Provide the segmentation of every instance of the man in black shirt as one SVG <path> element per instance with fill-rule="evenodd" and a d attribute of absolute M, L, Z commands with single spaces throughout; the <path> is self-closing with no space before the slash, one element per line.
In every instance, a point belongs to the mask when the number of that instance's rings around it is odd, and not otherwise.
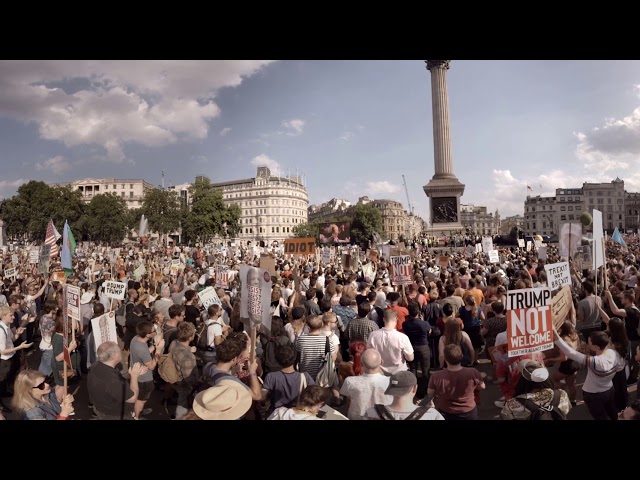
<path fill-rule="evenodd" d="M 200 316 L 200 311 L 196 305 L 198 299 L 196 290 L 187 290 L 184 295 L 185 299 L 185 321 L 189 322 L 196 325 Z"/>
<path fill-rule="evenodd" d="M 627 336 L 629 340 L 632 354 L 630 362 L 630 375 L 627 381 L 628 384 L 636 383 L 638 380 L 638 376 L 640 369 L 640 365 L 635 358 L 636 351 L 640 345 L 640 336 L 638 333 L 638 328 L 640 325 L 640 310 L 634 305 L 635 297 L 635 293 L 633 289 L 622 291 L 622 309 L 618 308 L 615 304 L 610 291 L 607 290 L 605 294 L 608 305 L 614 315 L 624 319 Z"/>
<path fill-rule="evenodd" d="M 428 342 L 428 335 L 431 330 L 431 326 L 428 321 L 423 320 L 419 318 L 420 312 L 420 307 L 417 302 L 413 301 L 408 304 L 408 310 L 409 314 L 406 318 L 403 324 L 403 331 L 408 337 L 414 350 L 415 357 L 413 361 L 408 362 L 409 370 L 417 376 L 417 368 L 419 363 L 422 373 L 418 382 L 418 391 L 417 395 L 419 399 L 425 396 L 428 383 L 428 378 L 431 359 L 431 354 Z"/>

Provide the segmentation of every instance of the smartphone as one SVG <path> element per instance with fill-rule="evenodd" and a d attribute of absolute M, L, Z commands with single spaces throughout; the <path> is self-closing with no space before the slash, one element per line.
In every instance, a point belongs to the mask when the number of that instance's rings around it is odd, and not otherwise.
<path fill-rule="evenodd" d="M 325 418 L 328 412 L 321 410 L 316 414 L 317 418 Z"/>

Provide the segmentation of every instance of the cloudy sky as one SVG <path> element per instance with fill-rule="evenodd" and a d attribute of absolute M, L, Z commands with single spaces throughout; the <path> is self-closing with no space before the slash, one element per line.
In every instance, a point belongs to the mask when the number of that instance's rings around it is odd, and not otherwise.
<path fill-rule="evenodd" d="M 430 76 L 421 61 L 0 61 L 0 197 L 12 196 L 19 185 L 31 179 L 58 182 L 94 177 L 141 178 L 159 186 L 163 169 L 166 185 L 190 182 L 200 173 L 218 182 L 254 176 L 257 165 L 266 165 L 282 174 L 301 172 L 306 176 L 310 203 L 320 203 L 336 197 L 354 201 L 360 196 L 396 199 L 407 205 L 401 175 L 406 176 L 410 199 L 417 213 L 428 219 L 427 198 L 422 189 L 434 173 L 433 158 Z M 640 61 L 452 61 L 448 75 L 454 174 L 467 186 L 462 203 L 484 205 L 505 215 L 521 213 L 529 184 L 536 194 L 552 194 L 557 186 L 580 187 L 583 181 L 610 181 L 619 175 L 629 192 L 640 190 Z"/>

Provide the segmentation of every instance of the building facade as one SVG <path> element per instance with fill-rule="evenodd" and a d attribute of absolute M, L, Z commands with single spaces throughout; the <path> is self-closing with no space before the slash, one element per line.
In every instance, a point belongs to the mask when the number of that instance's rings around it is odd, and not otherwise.
<path fill-rule="evenodd" d="M 582 188 L 583 192 L 583 210 L 593 214 L 594 209 L 601 211 L 603 215 L 603 228 L 608 234 L 612 234 L 613 230 L 617 227 L 622 232 L 626 231 L 625 222 L 626 215 L 625 208 L 625 199 L 624 180 L 617 178 L 609 183 L 584 183 Z M 589 226 L 586 231 L 592 231 L 592 226 Z"/>
<path fill-rule="evenodd" d="M 308 220 L 310 223 L 315 222 L 321 222 L 330 221 L 336 218 L 336 217 L 352 215 L 353 208 L 352 203 L 342 199 L 332 198 L 332 199 L 320 205 L 310 205 L 308 208 Z"/>
<path fill-rule="evenodd" d="M 556 219 L 554 225 L 555 229 L 552 234 L 559 234 L 559 227 L 565 223 L 574 223 L 579 222 L 581 214 L 586 210 L 584 203 L 584 192 L 583 188 L 558 188 L 556 191 Z"/>
<path fill-rule="evenodd" d="M 506 217 L 500 221 L 500 235 L 509 235 L 514 227 L 523 232 L 525 231 L 524 226 L 524 217 L 518 214 L 518 215 Z"/>
<path fill-rule="evenodd" d="M 142 206 L 146 192 L 156 187 L 145 180 L 137 179 L 85 179 L 66 183 L 56 184 L 56 186 L 64 186 L 71 187 L 72 190 L 77 190 L 81 192 L 83 201 L 89 203 L 94 196 L 102 194 L 114 193 L 124 199 L 129 209 L 140 208 Z"/>
<path fill-rule="evenodd" d="M 253 178 L 217 183 L 212 183 L 212 187 L 221 189 L 225 205 L 238 205 L 241 210 L 237 240 L 263 242 L 271 245 L 274 241 L 281 242 L 285 239 L 293 236 L 293 228 L 300 224 L 306 223 L 308 218 L 308 198 L 306 188 L 301 177 L 286 177 L 274 176 L 267 167 L 257 167 L 257 177 Z"/>
<path fill-rule="evenodd" d="M 543 197 L 539 195 L 537 196 L 527 196 L 525 202 L 524 229 L 524 234 L 528 236 L 539 235 L 553 235 L 557 232 L 556 223 L 556 197 Z"/>
<path fill-rule="evenodd" d="M 500 217 L 498 209 L 493 213 L 487 213 L 487 206 L 479 206 L 460 204 L 460 210 L 461 222 L 465 231 L 471 234 L 482 235 L 495 235 L 499 233 L 500 229 Z"/>
<path fill-rule="evenodd" d="M 640 228 L 640 193 L 635 193 L 625 192 L 625 227 L 627 233 L 638 233 L 638 229 Z"/>

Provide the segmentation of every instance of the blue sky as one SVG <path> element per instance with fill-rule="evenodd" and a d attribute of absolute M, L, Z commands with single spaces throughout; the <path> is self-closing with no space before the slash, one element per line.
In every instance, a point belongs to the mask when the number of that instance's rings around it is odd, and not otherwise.
<path fill-rule="evenodd" d="M 428 219 L 428 200 L 422 189 L 434 173 L 431 113 L 430 75 L 421 60 L 409 61 L 46 61 L 0 61 L 0 197 L 11 196 L 20 184 L 32 179 L 59 182 L 92 177 L 141 178 L 159 185 L 163 169 L 167 185 L 189 182 L 200 173 L 217 182 L 254 176 L 257 165 L 265 164 L 283 174 L 300 172 L 306 175 L 310 203 L 321 203 L 335 197 L 356 201 L 359 196 L 396 199 L 407 205 L 401 177 L 404 173 L 415 212 Z M 454 174 L 467 186 L 461 202 L 486 206 L 505 215 L 521 213 L 529 184 L 536 194 L 552 194 L 557 186 L 580 187 L 583 181 L 610 181 L 619 175 L 629 191 L 640 191 L 640 61 L 459 61 L 453 60 L 448 75 Z"/>

